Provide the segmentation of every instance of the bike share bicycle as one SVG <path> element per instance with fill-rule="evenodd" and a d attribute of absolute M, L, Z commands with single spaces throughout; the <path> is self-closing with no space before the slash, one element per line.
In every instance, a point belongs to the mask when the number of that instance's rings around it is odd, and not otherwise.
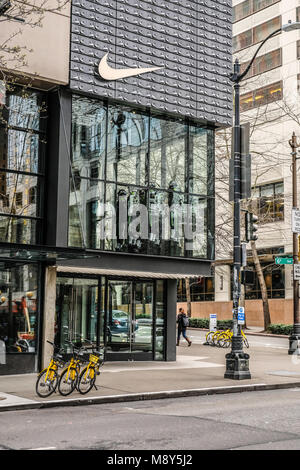
<path fill-rule="evenodd" d="M 51 358 L 50 362 L 47 368 L 43 369 L 38 375 L 36 386 L 36 394 L 42 398 L 48 397 L 56 391 L 58 384 L 59 378 L 58 369 L 64 366 L 65 362 L 63 358 L 63 349 L 56 347 L 51 341 L 46 341 L 53 346 L 53 354 Z"/>

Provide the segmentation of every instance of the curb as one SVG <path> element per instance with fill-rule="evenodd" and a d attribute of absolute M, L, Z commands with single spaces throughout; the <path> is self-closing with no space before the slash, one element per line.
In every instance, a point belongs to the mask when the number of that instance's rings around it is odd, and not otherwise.
<path fill-rule="evenodd" d="M 80 398 L 27 403 L 21 404 L 13 404 L 0 406 L 0 412 L 11 411 L 34 409 L 41 409 L 71 406 L 82 406 L 99 404 L 120 403 L 162 399 L 179 398 L 194 396 L 200 396 L 222 394 L 262 391 L 295 388 L 300 388 L 300 382 L 292 382 L 294 383 L 271 384 L 255 384 L 220 387 L 205 388 L 185 390 L 177 390 L 153 392 L 146 392 L 134 394 L 114 395 L 89 398 Z"/>

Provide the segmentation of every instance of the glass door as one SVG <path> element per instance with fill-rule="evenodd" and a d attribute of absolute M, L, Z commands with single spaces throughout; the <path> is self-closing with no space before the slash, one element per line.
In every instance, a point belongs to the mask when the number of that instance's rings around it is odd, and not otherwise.
<path fill-rule="evenodd" d="M 125 353 L 131 353 L 131 333 L 132 311 L 132 283 L 125 281 L 108 281 L 108 303 L 106 315 L 106 343 L 107 351 L 111 351 Z"/>
<path fill-rule="evenodd" d="M 57 282 L 56 313 L 56 322 L 59 327 L 57 330 L 59 337 L 55 341 L 67 351 L 71 352 L 70 346 L 67 341 L 81 341 L 87 339 L 96 343 L 97 339 L 98 309 L 98 280 L 93 279 L 58 277 Z"/>
<path fill-rule="evenodd" d="M 108 353 L 114 353 L 114 359 L 117 359 L 116 354 L 120 354 L 120 360 L 124 360 L 127 354 L 127 359 L 144 360 L 153 360 L 153 284 L 150 282 L 141 282 L 108 280 L 108 297 L 106 317 L 106 347 Z"/>

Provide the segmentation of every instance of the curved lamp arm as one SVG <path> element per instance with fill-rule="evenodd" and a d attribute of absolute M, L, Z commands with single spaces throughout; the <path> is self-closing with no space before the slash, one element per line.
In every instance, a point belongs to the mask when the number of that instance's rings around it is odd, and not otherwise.
<path fill-rule="evenodd" d="M 238 83 L 246 76 L 250 69 L 259 52 L 265 43 L 273 36 L 282 31 L 282 28 L 281 28 L 274 31 L 265 38 L 256 51 L 253 57 L 245 70 L 242 74 L 237 74 L 235 73 L 231 74 L 230 79 L 233 82 Z"/>

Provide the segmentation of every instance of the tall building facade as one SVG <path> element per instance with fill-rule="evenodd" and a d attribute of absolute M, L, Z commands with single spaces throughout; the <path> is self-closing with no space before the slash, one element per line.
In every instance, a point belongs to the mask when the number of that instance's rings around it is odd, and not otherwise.
<path fill-rule="evenodd" d="M 293 323 L 293 273 L 292 266 L 276 265 L 275 256 L 292 256 L 293 242 L 291 226 L 292 192 L 291 149 L 289 142 L 294 131 L 299 136 L 299 75 L 300 69 L 299 56 L 300 35 L 299 31 L 278 33 L 268 40 L 259 52 L 248 74 L 241 83 L 241 123 L 250 123 L 250 151 L 252 158 L 252 197 L 244 206 L 258 215 L 258 238 L 256 245 L 264 275 L 268 296 L 272 323 Z M 229 200 L 228 160 L 231 156 L 230 151 L 231 135 L 228 131 L 220 133 L 217 139 L 216 152 L 216 260 L 214 278 L 201 280 L 192 286 L 193 316 L 206 317 L 211 313 L 218 313 L 219 318 L 232 318 L 232 209 Z M 296 0 L 233 0 L 233 57 L 240 60 L 242 71 L 246 68 L 260 44 L 270 34 L 289 22 L 300 21 L 300 2 Z M 264 326 L 260 284 L 255 273 L 254 282 L 245 287 L 245 302 L 247 322 L 250 325 Z M 248 244 L 248 267 L 254 269 L 253 259 L 250 244 Z M 179 301 L 185 301 L 184 286 L 180 282 Z M 242 240 L 245 233 L 242 224 Z"/>
<path fill-rule="evenodd" d="M 131 0 L 74 0 L 71 7 L 57 13 L 59 22 L 50 35 L 47 25 L 36 32 L 36 42 L 25 72 L 16 77 L 13 84 L 7 79 L 6 102 L 1 109 L 0 151 L 1 171 L 0 260 L 1 264 L 0 333 L 2 360 L 0 374 L 30 372 L 38 369 L 51 353 L 49 340 L 68 350 L 70 340 L 86 339 L 105 346 L 107 360 L 176 360 L 176 303 L 177 280 L 186 277 L 209 276 L 215 255 L 214 145 L 216 129 L 230 126 L 232 117 L 232 91 L 228 77 L 231 67 L 231 2 L 227 0 L 191 0 L 187 2 L 146 0 L 135 2 Z M 49 50 L 48 60 L 33 61 L 35 51 L 54 40 L 56 52 Z M 21 81 L 27 84 L 25 92 Z"/>

